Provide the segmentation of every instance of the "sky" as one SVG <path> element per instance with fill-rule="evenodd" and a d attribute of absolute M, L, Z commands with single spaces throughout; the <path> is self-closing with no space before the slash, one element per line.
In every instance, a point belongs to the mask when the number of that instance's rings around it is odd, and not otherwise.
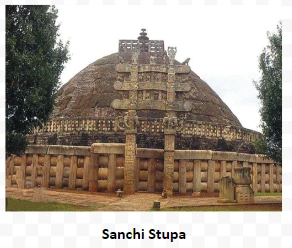
<path fill-rule="evenodd" d="M 176 59 L 181 62 L 190 57 L 189 64 L 192 70 L 213 89 L 237 117 L 245 128 L 260 131 L 260 103 L 257 97 L 258 94 L 252 82 L 259 80 L 260 76 L 258 65 L 258 58 L 262 51 L 268 44 L 267 31 L 275 32 L 283 14 L 284 10 L 276 6 L 155 6 L 151 5 L 125 6 L 56 6 L 59 11 L 57 21 L 60 25 L 60 38 L 64 41 L 70 41 L 69 50 L 72 58 L 67 64 L 61 76 L 62 85 L 67 83 L 72 77 L 91 63 L 107 55 L 118 52 L 118 39 L 137 39 L 142 28 L 146 28 L 150 40 L 164 40 L 166 49 L 169 46 L 177 47 Z"/>

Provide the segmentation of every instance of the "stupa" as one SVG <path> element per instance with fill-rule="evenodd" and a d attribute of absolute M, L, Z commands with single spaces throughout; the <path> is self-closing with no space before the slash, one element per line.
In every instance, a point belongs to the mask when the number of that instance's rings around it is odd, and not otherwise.
<path fill-rule="evenodd" d="M 67 83 L 61 87 L 57 94 L 55 107 L 48 122 L 41 128 L 35 129 L 33 134 L 29 135 L 28 139 L 31 144 L 90 145 L 94 143 L 125 143 L 125 115 L 129 109 L 135 109 L 137 116 L 137 146 L 147 148 L 164 148 L 164 135 L 165 121 L 169 108 L 173 109 L 177 121 L 176 126 L 175 149 L 185 149 L 233 151 L 250 153 L 254 153 L 253 142 L 260 133 L 244 128 L 238 119 L 214 91 L 188 66 L 189 57 L 183 62 L 175 61 L 176 47 L 164 48 L 164 40 L 150 40 L 147 36 L 146 30 L 142 29 L 139 37 L 134 40 L 119 40 L 119 51 L 95 61 L 78 73 Z M 169 95 L 167 83 L 170 79 L 169 67 L 172 63 L 176 67 L 171 75 L 173 101 L 169 101 Z M 132 75 L 130 66 L 136 65 L 137 84 L 131 85 Z"/>

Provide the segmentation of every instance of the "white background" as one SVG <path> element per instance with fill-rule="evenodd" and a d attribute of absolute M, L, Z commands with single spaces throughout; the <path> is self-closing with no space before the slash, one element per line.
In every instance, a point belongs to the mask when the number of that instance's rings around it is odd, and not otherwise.
<path fill-rule="evenodd" d="M 291 144 L 292 132 L 292 103 L 291 99 L 292 65 L 292 3 L 288 0 L 277 1 L 271 0 L 205 0 L 195 1 L 183 0 L 137 1 L 131 0 L 85 1 L 55 1 L 2 1 L 8 4 L 18 4 L 37 3 L 78 5 L 79 13 L 72 10 L 73 19 L 67 24 L 66 11 L 60 8 L 60 20 L 63 24 L 62 31 L 64 37 L 71 36 L 70 50 L 73 56 L 61 78 L 66 82 L 77 72 L 100 57 L 116 52 L 118 48 L 118 39 L 136 39 L 141 28 L 147 28 L 149 39 L 164 39 L 166 46 L 178 46 L 177 60 L 182 61 L 187 57 L 191 58 L 190 68 L 212 87 L 239 118 L 243 126 L 255 129 L 258 124 L 258 106 L 252 80 L 258 78 L 257 58 L 266 44 L 266 31 L 275 30 L 279 18 L 283 19 L 283 151 L 283 213 L 226 212 L 184 213 L 129 213 L 125 212 L 93 213 L 18 213 L 4 212 L 5 188 L 5 92 L 5 7 L 1 6 L 0 26 L 1 88 L 0 94 L 1 102 L 0 108 L 1 114 L 1 137 L 0 141 L 1 153 L 0 180 L 1 194 L 0 239 L 2 247 L 43 247 L 79 247 L 200 247 L 239 247 L 291 247 L 292 239 L 292 203 L 291 192 L 292 188 L 291 177 L 292 148 Z M 101 229 L 106 228 L 116 231 L 129 230 L 134 227 L 147 229 L 154 228 L 164 231 L 186 231 L 187 240 L 171 243 L 163 240 L 107 241 L 101 239 Z M 75 39 L 74 30 L 78 30 L 79 39 Z M 83 8 L 87 14 L 81 18 Z M 89 3 L 95 5 L 82 6 Z M 88 57 L 88 62 L 82 59 Z M 242 116 L 240 112 L 248 113 Z"/>

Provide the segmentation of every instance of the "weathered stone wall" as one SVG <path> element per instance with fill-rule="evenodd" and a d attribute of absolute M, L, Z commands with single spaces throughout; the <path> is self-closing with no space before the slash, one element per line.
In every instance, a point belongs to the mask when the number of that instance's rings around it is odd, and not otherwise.
<path fill-rule="evenodd" d="M 6 163 L 6 183 L 7 187 L 16 187 L 21 188 L 41 186 L 47 188 L 61 188 L 89 190 L 90 183 L 94 183 L 97 191 L 101 192 L 105 191 L 109 192 L 113 192 L 119 189 L 124 189 L 125 181 L 124 183 L 125 144 L 94 144 L 90 147 L 58 146 L 29 146 L 25 154 L 21 156 L 12 155 L 7 158 Z M 197 192 L 218 192 L 219 188 L 219 180 L 226 175 L 232 177 L 234 167 L 251 167 L 252 189 L 256 192 L 282 192 L 282 166 L 270 160 L 265 159 L 259 155 L 243 154 L 232 152 L 225 152 L 182 150 L 175 150 L 174 155 L 173 191 L 183 194 Z M 138 191 L 153 192 L 162 192 L 163 188 L 164 174 L 164 154 L 162 149 L 155 149 L 137 148 L 136 160 L 135 187 Z"/>
<path fill-rule="evenodd" d="M 34 134 L 28 135 L 29 144 L 39 144 L 44 145 L 48 144 L 61 145 L 90 145 L 94 143 L 125 143 L 125 138 L 123 130 L 116 130 L 115 118 L 107 117 L 109 118 L 79 119 L 59 119 L 50 121 L 45 124 L 42 129 L 35 129 Z M 251 143 L 259 136 L 259 133 L 251 130 L 230 126 L 224 126 L 211 123 L 207 123 L 192 121 L 184 121 L 180 120 L 178 124 L 176 139 L 176 149 L 209 149 L 214 150 L 237 151 L 240 145 L 244 142 Z M 147 148 L 157 148 L 162 149 L 164 145 L 164 125 L 162 119 L 153 119 L 139 118 L 139 125 L 137 129 L 137 141 L 138 147 Z"/>

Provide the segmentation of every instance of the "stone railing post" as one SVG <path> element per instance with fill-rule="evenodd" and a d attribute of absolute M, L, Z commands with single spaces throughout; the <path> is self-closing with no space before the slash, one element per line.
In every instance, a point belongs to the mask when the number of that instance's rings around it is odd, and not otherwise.
<path fill-rule="evenodd" d="M 270 193 L 274 193 L 274 182 L 273 177 L 274 173 L 273 172 L 274 168 L 274 164 L 269 164 L 269 177 L 270 181 L 269 179 L 270 189 Z"/>
<path fill-rule="evenodd" d="M 261 165 L 261 192 L 264 193 L 265 193 L 265 168 L 266 166 L 263 162 Z"/>
<path fill-rule="evenodd" d="M 252 173 L 253 177 L 252 178 L 252 182 L 254 193 L 257 193 L 257 187 L 258 181 L 257 172 L 258 168 L 257 163 L 254 162 L 253 165 L 252 169 Z"/>
<path fill-rule="evenodd" d="M 194 163 L 194 168 L 193 185 L 193 192 L 200 192 L 201 190 L 201 161 L 199 160 L 195 160 Z"/>
<path fill-rule="evenodd" d="M 214 184 L 215 168 L 215 161 L 213 160 L 208 160 L 207 178 L 207 193 L 211 193 L 214 192 Z"/>
<path fill-rule="evenodd" d="M 179 163 L 179 193 L 184 194 L 186 193 L 186 160 L 180 160 Z"/>
<path fill-rule="evenodd" d="M 175 135 L 175 131 L 165 131 L 165 140 L 164 159 L 164 175 L 163 188 L 166 192 L 168 196 L 172 196 L 173 194 L 173 183 L 174 163 L 174 147 Z"/>
<path fill-rule="evenodd" d="M 47 154 L 45 154 L 44 159 L 43 173 L 42 182 L 42 187 L 47 188 L 49 188 L 50 174 L 50 169 L 51 165 L 50 160 L 51 160 L 51 156 Z"/>
<path fill-rule="evenodd" d="M 17 181 L 17 187 L 20 189 L 24 189 L 25 185 L 25 176 L 26 160 L 26 154 L 23 154 L 21 157 L 21 163 L 19 168 L 17 172 L 16 173 L 17 177 L 16 175 Z"/>

